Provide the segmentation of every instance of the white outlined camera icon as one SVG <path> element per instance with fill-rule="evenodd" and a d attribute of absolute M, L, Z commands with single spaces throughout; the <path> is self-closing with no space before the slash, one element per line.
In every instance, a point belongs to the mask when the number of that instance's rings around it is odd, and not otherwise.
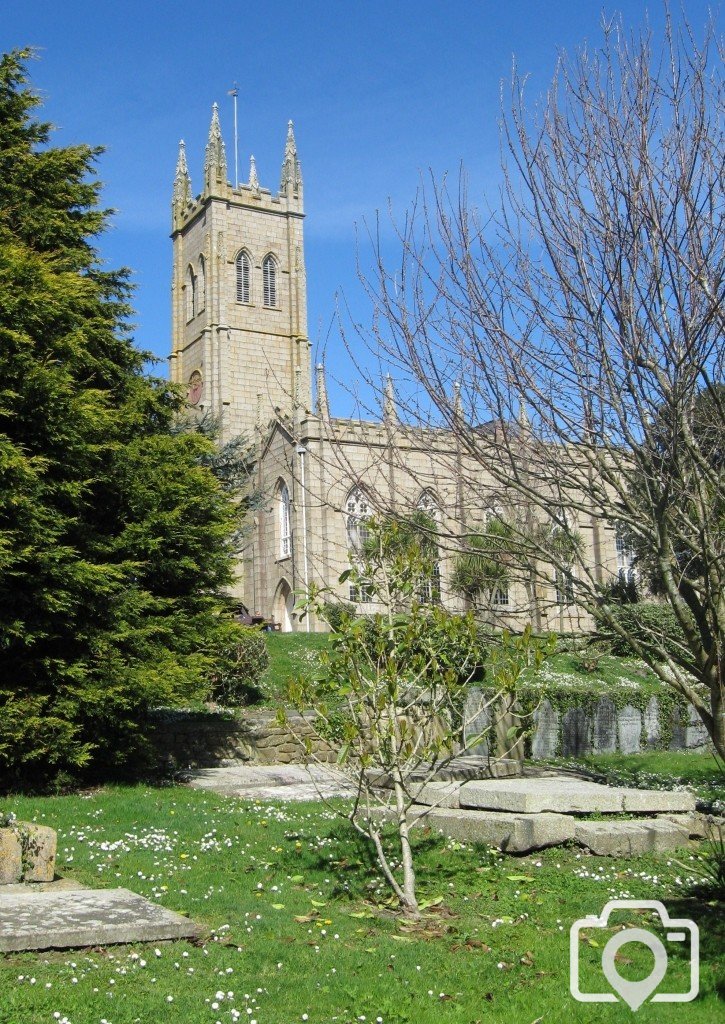
<path fill-rule="evenodd" d="M 581 1002 L 615 1002 L 621 999 L 635 1012 L 652 995 L 651 1002 L 686 1002 L 695 999 L 699 990 L 699 928 L 690 919 L 671 919 L 667 910 L 661 901 L 613 900 L 606 903 L 599 917 L 593 916 L 576 920 L 570 928 L 570 991 L 573 998 Z M 667 949 L 659 937 L 651 931 L 640 928 L 627 928 L 617 932 L 609 939 L 602 953 L 602 972 L 614 992 L 582 992 L 580 987 L 579 968 L 580 933 L 584 929 L 589 930 L 606 928 L 612 912 L 619 909 L 653 911 L 659 915 L 668 943 L 684 944 L 690 936 L 690 984 L 687 993 L 654 993 L 667 973 L 668 961 Z M 648 947 L 654 956 L 654 966 L 649 976 L 638 981 L 631 982 L 621 976 L 616 968 L 615 957 L 620 948 L 629 943 L 639 943 Z"/>

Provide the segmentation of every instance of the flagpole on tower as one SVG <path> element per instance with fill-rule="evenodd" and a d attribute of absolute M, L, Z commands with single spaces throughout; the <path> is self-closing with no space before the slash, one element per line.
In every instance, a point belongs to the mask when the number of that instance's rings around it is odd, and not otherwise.
<path fill-rule="evenodd" d="M 237 99 L 239 90 L 236 82 L 234 82 L 234 88 L 227 93 L 233 97 L 234 121 L 234 155 L 235 177 L 235 188 L 238 188 L 239 181 L 238 174 L 238 133 L 237 110 Z"/>

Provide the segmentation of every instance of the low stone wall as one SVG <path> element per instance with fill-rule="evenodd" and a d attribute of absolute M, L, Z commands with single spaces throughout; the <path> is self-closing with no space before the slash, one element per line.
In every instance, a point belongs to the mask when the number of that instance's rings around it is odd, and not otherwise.
<path fill-rule="evenodd" d="M 179 768 L 211 767 L 227 761 L 248 761 L 261 764 L 284 763 L 302 763 L 311 759 L 311 754 L 320 761 L 335 761 L 336 753 L 316 736 L 310 722 L 312 717 L 293 712 L 288 713 L 289 726 L 278 725 L 275 712 L 266 710 L 253 711 L 248 709 L 237 713 L 223 712 L 214 713 L 168 710 L 154 712 L 152 738 L 161 760 Z"/>
<path fill-rule="evenodd" d="M 563 708 L 556 707 L 556 700 L 543 699 L 533 714 L 534 726 L 526 742 L 526 755 L 537 759 L 546 759 L 558 756 L 578 756 L 596 753 L 635 753 L 645 749 L 708 750 L 709 742 L 706 730 L 694 709 L 651 696 L 648 701 L 638 701 L 639 706 L 615 701 L 605 695 Z M 480 693 L 474 692 L 469 699 L 466 710 L 467 728 L 466 733 L 469 738 L 482 733 L 491 719 L 487 711 L 476 712 L 481 703 Z M 489 752 L 486 742 L 477 745 L 471 752 L 481 754 Z"/>
<path fill-rule="evenodd" d="M 705 750 L 709 744 L 706 730 L 692 708 L 683 708 L 655 696 L 630 704 L 603 696 L 559 708 L 555 699 L 544 699 L 533 715 L 534 728 L 525 745 L 526 755 L 535 759 L 603 753 L 633 753 L 644 749 Z M 315 716 L 289 712 L 289 725 L 279 725 L 274 711 L 246 709 L 238 712 L 201 712 L 166 710 L 154 712 L 152 738 L 161 761 L 177 768 L 211 767 L 230 761 L 247 761 L 261 764 L 284 763 L 303 763 L 314 758 L 334 763 L 337 754 L 316 736 L 311 724 Z M 481 702 L 480 693 L 473 691 L 466 707 L 467 739 L 483 733 L 491 720 L 487 711 L 475 713 Z M 498 754 L 509 749 L 505 728 L 498 727 Z M 488 756 L 488 743 L 482 742 L 466 752 Z M 504 725 L 517 721 L 514 715 Z"/>

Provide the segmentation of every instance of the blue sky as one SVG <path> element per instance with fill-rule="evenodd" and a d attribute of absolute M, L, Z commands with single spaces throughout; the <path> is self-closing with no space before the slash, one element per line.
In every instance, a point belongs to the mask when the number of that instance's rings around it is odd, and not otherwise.
<path fill-rule="evenodd" d="M 528 75 L 531 98 L 547 88 L 559 48 L 573 50 L 587 40 L 598 41 L 602 4 L 596 0 L 484 0 L 477 2 L 332 2 L 221 3 L 216 0 L 119 0 L 6 0 L 0 26 L 0 48 L 35 45 L 42 58 L 32 66 L 33 83 L 46 100 L 45 115 L 57 125 L 56 145 L 84 141 L 107 147 L 100 164 L 105 203 L 118 211 L 101 251 L 110 264 L 134 269 L 137 344 L 165 358 L 169 350 L 170 196 L 179 138 L 185 138 L 193 186 L 198 191 L 212 101 L 218 101 L 232 168 L 232 106 L 227 91 L 238 81 L 240 177 L 246 181 L 249 155 L 254 152 L 262 185 L 277 189 L 287 121 L 293 117 L 305 183 L 309 332 L 315 345 L 327 338 L 338 292 L 343 291 L 357 321 L 369 319 L 368 303 L 357 280 L 355 227 L 389 204 L 401 212 L 414 196 L 421 171 L 456 172 L 462 160 L 470 173 L 472 198 L 478 201 L 495 190 L 499 177 L 498 123 L 500 82 L 510 77 L 513 56 Z M 629 25 L 640 24 L 648 10 L 655 30 L 663 21 L 661 4 L 624 0 L 605 9 L 621 11 Z M 699 36 L 709 8 L 706 2 L 687 0 L 681 5 Z M 345 377 L 346 357 L 332 327 L 328 349 L 332 372 Z M 364 265 L 369 253 L 363 240 L 359 254 Z"/>

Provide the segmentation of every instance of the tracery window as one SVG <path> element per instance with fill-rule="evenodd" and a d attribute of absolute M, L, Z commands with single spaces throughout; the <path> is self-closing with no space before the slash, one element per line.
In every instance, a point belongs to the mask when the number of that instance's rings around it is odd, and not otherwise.
<path fill-rule="evenodd" d="M 422 580 L 417 590 L 417 597 L 421 604 L 436 604 L 440 602 L 441 596 L 441 570 L 437 544 L 430 538 L 431 544 L 435 544 L 435 558 L 430 575 Z M 440 526 L 441 516 L 440 507 L 435 497 L 430 491 L 426 490 L 421 495 L 417 503 L 416 509 L 426 517 L 436 527 Z"/>
<path fill-rule="evenodd" d="M 187 285 L 186 289 L 187 311 L 187 322 L 195 318 L 197 310 L 197 296 L 196 294 L 197 280 L 192 266 L 190 264 L 187 270 Z"/>
<path fill-rule="evenodd" d="M 278 495 L 279 537 L 279 549 L 280 557 L 288 557 L 291 553 L 291 529 L 290 498 L 289 491 L 286 484 L 282 482 L 279 488 Z"/>
<path fill-rule="evenodd" d="M 369 537 L 369 532 L 367 524 L 371 514 L 370 506 L 365 492 L 360 487 L 355 487 L 348 496 L 346 507 L 346 525 L 349 548 L 356 553 L 361 553 Z"/>
<path fill-rule="evenodd" d="M 243 250 L 238 253 L 235 261 L 236 281 L 236 301 L 239 303 L 249 304 L 251 296 L 251 261 L 247 252 Z"/>
<path fill-rule="evenodd" d="M 200 254 L 198 262 L 198 277 L 197 286 L 198 298 L 197 305 L 199 313 L 205 309 L 206 301 L 206 273 L 204 256 Z"/>
<path fill-rule="evenodd" d="M 275 258 L 272 254 L 268 254 L 264 259 L 262 267 L 263 273 L 263 283 L 264 305 L 268 307 L 277 307 L 277 263 Z"/>

